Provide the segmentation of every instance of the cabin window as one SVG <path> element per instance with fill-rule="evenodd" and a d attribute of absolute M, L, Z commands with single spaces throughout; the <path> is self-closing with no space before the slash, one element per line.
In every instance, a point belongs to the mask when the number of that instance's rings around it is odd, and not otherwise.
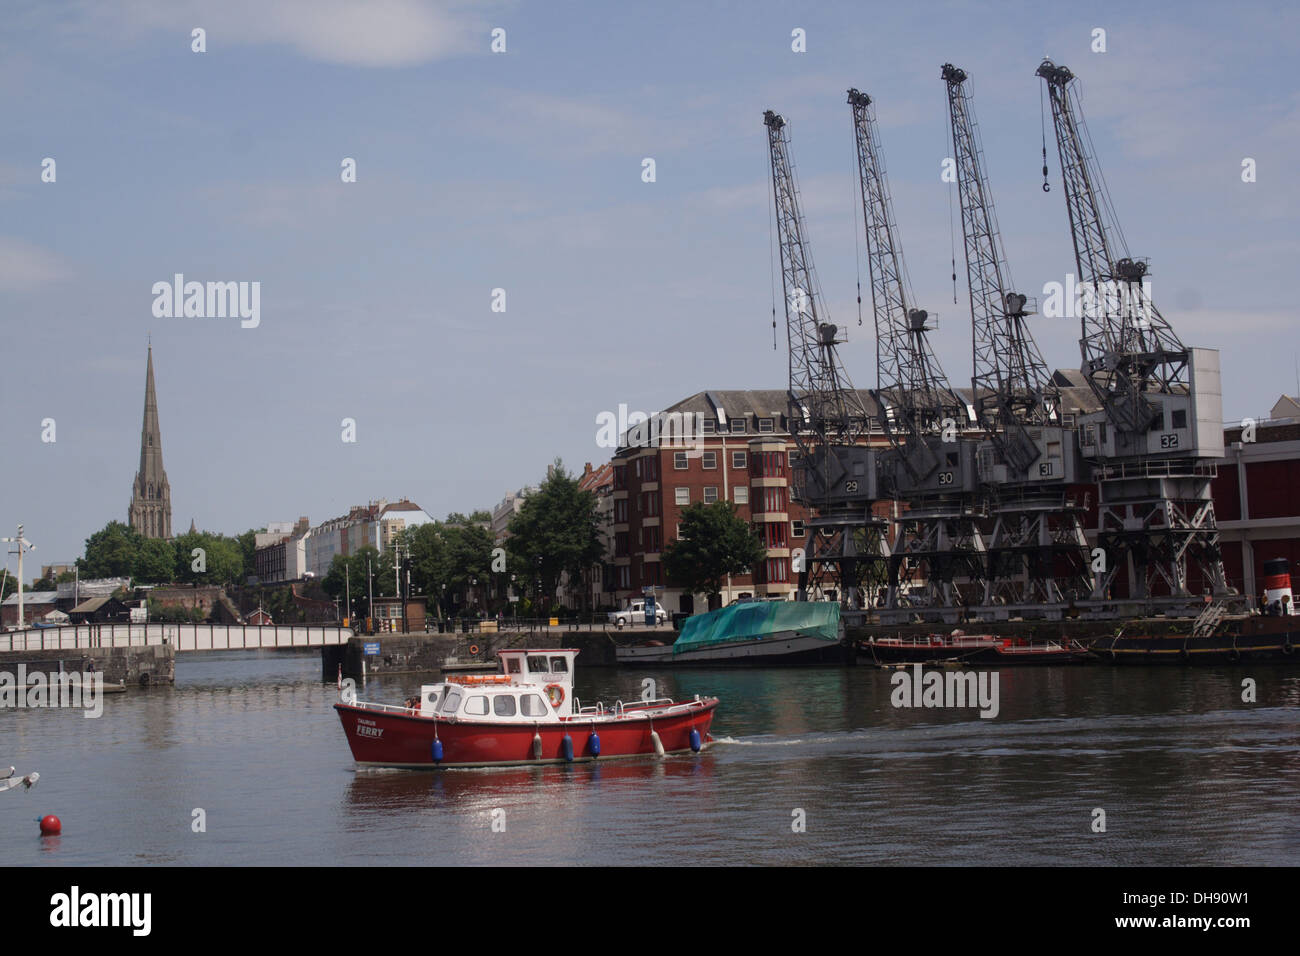
<path fill-rule="evenodd" d="M 516 715 L 516 703 L 514 695 L 502 694 L 494 697 L 493 701 L 494 715 L 504 717 L 512 717 Z"/>
<path fill-rule="evenodd" d="M 1172 410 L 1171 417 L 1171 427 L 1176 429 L 1187 428 L 1187 411 L 1183 409 Z"/>
<path fill-rule="evenodd" d="M 488 714 L 488 705 L 486 696 L 474 696 L 468 698 L 465 704 L 464 713 L 468 715 L 484 716 Z"/>
<path fill-rule="evenodd" d="M 551 670 L 555 673 L 563 673 L 568 671 L 567 660 L 564 656 L 553 656 L 551 659 Z"/>
<path fill-rule="evenodd" d="M 427 694 L 427 702 L 429 706 L 429 710 L 433 711 L 437 709 L 438 694 L 436 690 Z"/>
<path fill-rule="evenodd" d="M 440 712 L 447 714 L 455 713 L 460 704 L 462 696 L 461 692 L 457 689 L 453 688 L 446 692 Z"/>
<path fill-rule="evenodd" d="M 531 716 L 536 717 L 545 716 L 548 711 L 547 705 L 540 695 L 534 694 L 526 694 L 521 696 L 520 701 L 520 711 L 522 716 Z"/>
<path fill-rule="evenodd" d="M 506 662 L 506 669 L 507 673 L 516 674 L 520 673 L 520 662 L 518 658 L 514 657 L 509 657 Z"/>
<path fill-rule="evenodd" d="M 549 669 L 547 659 L 547 657 L 538 655 L 540 656 L 529 656 L 527 659 L 529 671 L 533 673 L 548 673 Z"/>

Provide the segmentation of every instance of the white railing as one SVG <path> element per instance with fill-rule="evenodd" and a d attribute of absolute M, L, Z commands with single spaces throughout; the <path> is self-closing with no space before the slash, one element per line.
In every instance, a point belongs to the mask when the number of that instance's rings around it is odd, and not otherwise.
<path fill-rule="evenodd" d="M 170 645 L 177 651 L 196 651 L 318 647 L 345 644 L 353 635 L 352 629 L 333 626 L 292 625 L 224 625 L 152 623 L 148 624 L 95 624 L 28 629 L 0 634 L 0 651 L 71 650 L 140 647 Z"/>

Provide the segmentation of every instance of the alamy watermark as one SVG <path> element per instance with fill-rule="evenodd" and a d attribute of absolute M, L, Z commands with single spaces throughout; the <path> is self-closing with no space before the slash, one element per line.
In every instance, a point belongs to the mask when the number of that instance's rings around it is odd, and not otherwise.
<path fill-rule="evenodd" d="M 675 412 L 650 414 L 640 411 L 629 411 L 626 404 L 620 402 L 617 412 L 600 411 L 594 420 L 597 426 L 596 441 L 598 447 L 616 449 L 624 447 L 639 448 L 656 447 L 681 448 L 698 455 L 703 447 L 704 424 L 706 420 L 704 413 Z"/>
<path fill-rule="evenodd" d="M 213 318 L 240 317 L 242 328 L 257 328 L 260 323 L 260 281 L 244 281 L 210 282 L 186 281 L 182 273 L 175 273 L 172 282 L 161 281 L 154 283 L 151 290 L 155 297 L 152 307 L 153 316 L 159 318 Z"/>
<path fill-rule="evenodd" d="M 910 673 L 901 670 L 892 675 L 891 680 L 894 689 L 891 695 L 891 704 L 897 708 L 980 708 L 980 717 L 986 719 L 996 718 L 1000 709 L 1000 674 L 996 671 L 923 671 L 921 664 L 914 664 Z"/>
<path fill-rule="evenodd" d="M 1109 315 L 1131 314 L 1137 316 L 1140 325 L 1152 307 L 1151 282 L 1145 276 L 1141 281 L 1107 280 L 1080 283 L 1073 274 L 1067 274 L 1064 283 L 1052 281 L 1045 283 L 1042 289 L 1043 300 L 1042 315 L 1046 318 L 1096 318 Z"/>
<path fill-rule="evenodd" d="M 25 664 L 19 664 L 16 672 L 0 671 L 0 708 L 35 709 L 64 708 L 84 708 L 83 718 L 99 718 L 103 712 L 103 673 L 64 672 L 48 675 L 39 671 L 28 672 Z"/>

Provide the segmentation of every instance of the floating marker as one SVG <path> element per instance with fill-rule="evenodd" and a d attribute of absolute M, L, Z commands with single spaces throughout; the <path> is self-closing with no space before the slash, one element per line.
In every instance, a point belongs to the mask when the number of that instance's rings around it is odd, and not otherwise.
<path fill-rule="evenodd" d="M 431 746 L 431 754 L 432 760 L 436 763 L 440 763 L 443 759 L 444 754 L 443 745 L 440 739 L 435 738 Z"/>
<path fill-rule="evenodd" d="M 660 757 L 664 756 L 665 752 L 663 744 L 657 731 L 651 730 L 651 734 L 650 734 L 655 754 Z"/>
<path fill-rule="evenodd" d="M 562 744 L 561 749 L 562 755 L 566 762 L 572 762 L 574 758 L 573 743 L 571 736 L 566 733 L 562 739 Z"/>
<path fill-rule="evenodd" d="M 45 836 L 52 835 L 59 835 L 61 832 L 61 820 L 56 816 L 51 814 L 43 817 L 39 821 L 41 835 Z"/>
<path fill-rule="evenodd" d="M 696 753 L 700 752 L 701 748 L 701 740 L 700 735 L 697 729 L 692 728 L 689 735 L 689 744 L 692 751 Z"/>
<path fill-rule="evenodd" d="M 541 760 L 543 749 L 542 740 L 539 733 L 535 733 L 532 743 L 533 758 L 535 759 Z"/>
<path fill-rule="evenodd" d="M 599 757 L 600 753 L 600 739 L 597 733 L 593 730 L 590 734 L 588 740 L 588 750 L 592 757 Z"/>

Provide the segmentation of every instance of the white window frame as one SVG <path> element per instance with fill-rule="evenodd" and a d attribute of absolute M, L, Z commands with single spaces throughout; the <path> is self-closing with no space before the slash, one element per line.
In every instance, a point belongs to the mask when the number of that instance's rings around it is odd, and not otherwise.
<path fill-rule="evenodd" d="M 806 529 L 804 521 L 796 519 L 791 521 L 791 525 L 790 534 L 791 538 L 804 538 L 806 535 Z"/>
<path fill-rule="evenodd" d="M 772 433 L 775 427 L 773 419 L 769 418 L 763 418 L 758 420 L 758 433 Z"/>
<path fill-rule="evenodd" d="M 674 470 L 687 470 L 689 467 L 689 462 L 687 456 L 687 452 L 683 451 L 674 452 Z"/>
<path fill-rule="evenodd" d="M 749 504 L 749 489 L 747 485 L 736 485 L 733 489 L 733 499 L 735 504 Z"/>
<path fill-rule="evenodd" d="M 747 452 L 743 451 L 732 451 L 732 469 L 747 469 Z"/>
<path fill-rule="evenodd" d="M 690 506 L 690 490 L 689 486 L 679 486 L 674 488 L 675 496 L 675 505 L 680 506 Z"/>
<path fill-rule="evenodd" d="M 705 486 L 703 490 L 703 502 L 706 504 L 710 504 L 715 503 L 718 499 L 718 486 Z M 711 492 L 712 497 L 709 496 Z"/>
<path fill-rule="evenodd" d="M 701 456 L 702 468 L 705 470 L 716 470 L 718 466 L 717 463 L 717 451 L 704 451 Z"/>

